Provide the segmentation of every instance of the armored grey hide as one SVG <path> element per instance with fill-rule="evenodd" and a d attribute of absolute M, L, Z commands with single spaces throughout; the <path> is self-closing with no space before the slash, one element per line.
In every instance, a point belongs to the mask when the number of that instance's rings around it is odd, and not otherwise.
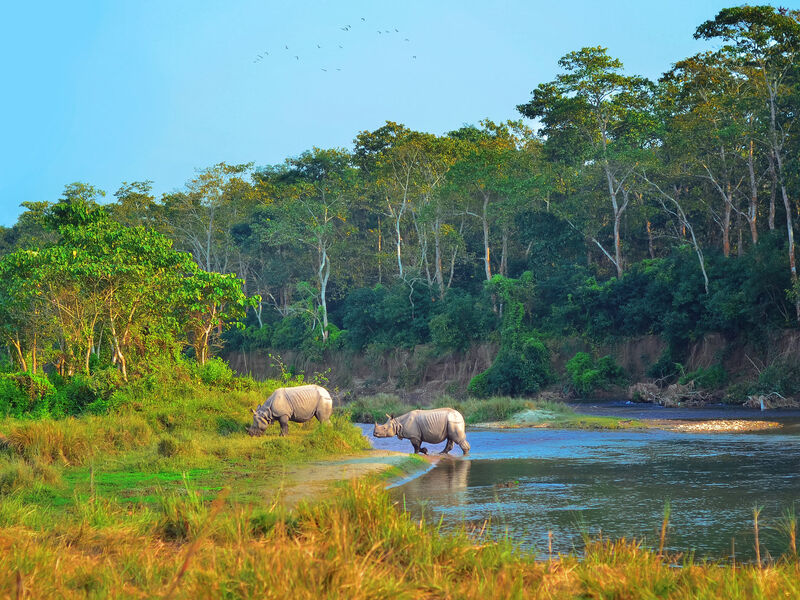
<path fill-rule="evenodd" d="M 266 427 L 276 420 L 280 423 L 281 435 L 288 434 L 288 421 L 303 423 L 315 417 L 321 422 L 328 421 L 332 413 L 332 400 L 328 391 L 323 387 L 316 385 L 305 385 L 296 387 L 278 389 L 262 404 L 253 411 L 253 425 L 247 430 L 251 436 L 263 434 Z"/>
<path fill-rule="evenodd" d="M 395 418 L 391 418 L 383 425 L 376 425 L 372 434 L 376 437 L 390 437 L 395 435 L 400 439 L 408 439 L 414 448 L 415 453 L 427 453 L 427 449 L 420 447 L 423 442 L 434 444 L 448 440 L 441 454 L 448 454 L 455 443 L 460 446 L 465 455 L 469 452 L 470 446 L 466 439 L 464 418 L 459 412 L 451 408 L 440 408 L 431 410 L 415 410 Z"/>

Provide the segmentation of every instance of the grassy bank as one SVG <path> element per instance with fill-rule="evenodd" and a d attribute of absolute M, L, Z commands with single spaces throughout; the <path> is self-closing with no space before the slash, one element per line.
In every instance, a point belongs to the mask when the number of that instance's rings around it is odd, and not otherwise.
<path fill-rule="evenodd" d="M 702 598 L 760 598 L 799 597 L 800 585 L 797 557 L 787 557 L 761 569 L 753 565 L 721 566 L 684 559 L 676 569 L 670 557 L 662 557 L 632 542 L 599 540 L 588 542 L 583 556 L 550 557 L 521 551 L 510 542 L 462 533 L 442 535 L 435 526 L 414 520 L 397 509 L 377 486 L 363 481 L 347 485 L 333 498 L 287 511 L 279 506 L 256 506 L 232 502 L 226 489 L 218 493 L 215 502 L 204 502 L 197 491 L 160 495 L 154 504 L 133 509 L 125 503 L 93 497 L 55 518 L 42 513 L 34 516 L 14 492 L 0 499 L 3 527 L 0 531 L 0 587 L 10 596 L 75 598 L 80 597 L 162 597 L 185 598 L 235 597 L 302 598 L 338 597 L 359 598 Z"/>
<path fill-rule="evenodd" d="M 457 409 L 463 414 L 467 424 L 494 424 L 507 427 L 526 426 L 584 429 L 614 429 L 638 427 L 646 427 L 644 423 L 627 419 L 584 415 L 577 413 L 565 403 L 550 400 L 501 397 L 459 400 L 450 396 L 441 396 L 434 402 L 426 406 L 404 403 L 398 396 L 391 394 L 378 394 L 360 398 L 346 405 L 344 410 L 354 422 L 368 423 L 385 422 L 387 414 L 398 415 L 416 409 L 448 406 Z"/>
<path fill-rule="evenodd" d="M 331 426 L 319 426 L 316 420 L 303 425 L 290 424 L 289 435 L 281 439 L 277 423 L 261 438 L 250 438 L 245 430 L 251 421 L 249 409 L 260 404 L 281 382 L 271 381 L 258 383 L 243 379 L 221 386 L 210 386 L 191 379 L 173 379 L 160 386 L 141 381 L 124 389 L 114 412 L 101 416 L 86 415 L 78 418 L 29 420 L 6 419 L 0 422 L 0 497 L 13 494 L 37 512 L 78 505 L 91 497 L 132 503 L 153 501 L 160 493 L 181 489 L 186 481 L 207 496 L 234 482 L 234 500 L 262 501 L 266 490 L 279 487 L 288 466 L 325 458 L 356 453 L 370 447 L 356 428 L 340 415 L 334 415 Z"/>

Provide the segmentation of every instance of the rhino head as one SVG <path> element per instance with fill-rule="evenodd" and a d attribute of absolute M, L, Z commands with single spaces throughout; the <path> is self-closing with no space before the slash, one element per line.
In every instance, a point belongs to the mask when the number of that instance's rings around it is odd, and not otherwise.
<path fill-rule="evenodd" d="M 253 417 L 253 422 L 247 431 L 250 436 L 262 436 L 267 427 L 272 424 L 273 420 L 272 413 L 270 409 L 259 411 L 254 410 L 256 409 L 250 409 Z"/>
<path fill-rule="evenodd" d="M 388 421 L 382 425 L 376 423 L 374 427 L 373 436 L 378 438 L 393 437 L 399 432 L 399 423 L 391 415 L 387 414 Z"/>

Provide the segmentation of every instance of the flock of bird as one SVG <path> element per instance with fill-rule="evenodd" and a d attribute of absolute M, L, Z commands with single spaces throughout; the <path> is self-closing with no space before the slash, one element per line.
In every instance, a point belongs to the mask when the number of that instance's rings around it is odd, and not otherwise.
<path fill-rule="evenodd" d="M 253 63 L 258 63 L 266 59 L 271 56 L 269 51 L 266 50 L 262 53 L 257 55 L 253 61 Z M 382 30 L 378 29 L 377 34 L 382 35 L 387 34 L 391 35 L 400 33 L 397 28 L 393 28 L 393 32 L 391 29 Z M 351 25 L 345 25 L 338 28 L 342 31 L 347 32 L 352 29 Z M 301 61 L 301 56 L 299 55 L 293 55 L 296 61 Z M 288 45 L 284 44 L 284 53 L 290 50 Z M 323 48 L 320 44 L 316 44 L 316 48 L 321 50 Z M 345 47 L 341 44 L 337 44 L 339 50 Z M 320 67 L 321 71 L 327 72 L 328 69 Z M 335 71 L 341 71 L 342 67 L 336 67 Z M 361 22 L 365 23 L 366 19 L 361 16 Z M 404 38 L 404 42 L 410 42 L 409 38 Z M 417 55 L 411 55 L 411 59 L 416 59 Z"/>

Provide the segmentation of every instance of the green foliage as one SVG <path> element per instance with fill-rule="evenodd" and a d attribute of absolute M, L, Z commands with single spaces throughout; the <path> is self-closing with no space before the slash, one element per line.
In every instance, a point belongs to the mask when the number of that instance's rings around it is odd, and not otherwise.
<path fill-rule="evenodd" d="M 605 356 L 595 361 L 589 353 L 579 352 L 565 364 L 566 371 L 569 376 L 572 388 L 580 395 L 587 395 L 597 389 L 602 389 L 611 384 L 622 383 L 625 377 L 623 369 L 617 365 L 612 356 Z"/>
<path fill-rule="evenodd" d="M 449 290 L 438 309 L 438 313 L 429 320 L 430 340 L 439 351 L 450 351 L 463 352 L 474 342 L 485 338 L 494 324 L 494 315 L 484 299 L 476 299 L 463 290 Z"/>
<path fill-rule="evenodd" d="M 408 348 L 427 342 L 430 334 L 429 323 L 431 319 L 433 304 L 430 292 L 424 285 L 419 284 L 410 289 L 401 282 L 391 287 L 378 285 L 373 288 L 363 288 L 355 290 L 348 295 L 341 310 L 341 317 L 344 330 L 344 344 L 351 349 L 360 350 L 371 343 L 389 347 L 401 347 Z"/>
<path fill-rule="evenodd" d="M 196 363 L 194 366 L 194 371 L 199 380 L 206 385 L 211 386 L 228 387 L 233 383 L 234 373 L 226 362 L 218 357 L 215 357 L 208 360 L 203 364 Z"/>
<path fill-rule="evenodd" d="M 57 396 L 55 388 L 46 377 L 26 372 L 19 373 L 0 374 L 0 414 L 6 416 L 39 418 L 47 416 L 54 412 L 58 412 Z"/>
<path fill-rule="evenodd" d="M 755 385 L 751 389 L 751 393 L 755 393 L 768 394 L 772 392 L 776 392 L 784 396 L 789 396 L 800 394 L 800 363 L 793 358 L 784 358 L 786 359 L 777 360 L 762 370 Z"/>
<path fill-rule="evenodd" d="M 708 367 L 700 367 L 694 371 L 680 377 L 679 383 L 683 384 L 687 384 L 693 381 L 697 387 L 705 389 L 718 389 L 724 386 L 728 379 L 728 375 L 722 364 L 716 364 Z"/>
<path fill-rule="evenodd" d="M 467 388 L 468 395 L 478 398 L 484 398 L 490 396 L 488 378 L 489 370 L 476 374 L 469 382 Z"/>
<path fill-rule="evenodd" d="M 467 389 L 471 394 L 516 396 L 533 394 L 553 379 L 550 364 L 550 353 L 538 333 L 530 329 L 525 323 L 526 305 L 530 305 L 533 284 L 532 275 L 526 272 L 517 280 L 496 276 L 486 285 L 487 292 L 502 303 L 504 311 L 500 331 L 501 346 L 497 356 L 491 367 L 470 382 Z"/>

